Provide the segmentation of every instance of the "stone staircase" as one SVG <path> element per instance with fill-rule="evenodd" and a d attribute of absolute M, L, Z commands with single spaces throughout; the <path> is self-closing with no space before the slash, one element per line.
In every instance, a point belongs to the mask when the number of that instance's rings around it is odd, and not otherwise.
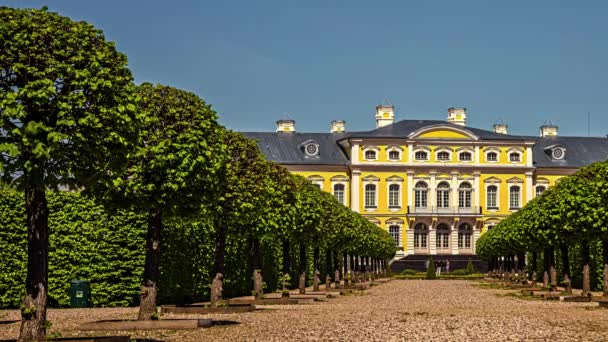
<path fill-rule="evenodd" d="M 480 259 L 474 255 L 433 255 L 434 262 L 441 261 L 449 261 L 449 265 L 450 271 L 461 269 L 465 269 L 469 258 L 472 259 L 474 268 L 476 272 L 485 273 L 487 272 L 488 268 L 487 262 Z M 406 269 L 411 269 L 422 272 L 426 271 L 426 261 L 432 256 L 426 255 L 410 255 L 393 261 L 390 265 L 391 270 L 395 275 Z"/>

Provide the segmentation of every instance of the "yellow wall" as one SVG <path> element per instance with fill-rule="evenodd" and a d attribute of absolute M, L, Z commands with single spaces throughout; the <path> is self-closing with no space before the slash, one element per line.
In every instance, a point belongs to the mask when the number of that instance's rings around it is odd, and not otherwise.
<path fill-rule="evenodd" d="M 344 205 L 348 207 L 350 206 L 350 178 L 348 172 L 323 171 L 293 171 L 293 173 L 302 176 L 306 178 L 313 176 L 319 176 L 323 178 L 322 190 L 327 192 L 333 194 L 332 183 L 331 178 L 337 176 L 341 176 L 349 178 L 349 181 L 345 183 L 345 201 Z"/>
<path fill-rule="evenodd" d="M 464 134 L 458 132 L 445 130 L 434 130 L 436 131 L 431 131 L 420 135 L 416 138 L 435 138 L 456 139 L 471 139 L 470 137 Z"/>

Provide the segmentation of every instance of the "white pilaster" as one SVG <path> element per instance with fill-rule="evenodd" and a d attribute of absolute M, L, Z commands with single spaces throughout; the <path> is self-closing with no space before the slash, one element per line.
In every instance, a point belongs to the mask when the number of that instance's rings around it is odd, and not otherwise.
<path fill-rule="evenodd" d="M 414 231 L 412 227 L 411 226 L 408 230 L 407 228 L 407 244 L 406 255 L 413 255 L 414 253 Z"/>
<path fill-rule="evenodd" d="M 359 162 L 359 144 L 357 143 L 353 143 L 351 146 L 351 164 L 358 164 Z"/>
<path fill-rule="evenodd" d="M 528 146 L 527 148 L 526 146 L 526 166 L 529 167 L 533 167 L 533 160 L 532 147 Z"/>
<path fill-rule="evenodd" d="M 436 206 L 436 172 L 434 171 L 430 171 L 429 173 L 430 177 L 430 181 L 429 192 L 430 190 L 429 197 L 429 208 L 437 207 Z"/>
<path fill-rule="evenodd" d="M 450 200 L 452 209 L 457 207 L 458 205 L 458 172 L 454 172 L 450 175 L 452 175 L 451 185 L 451 189 Z"/>
<path fill-rule="evenodd" d="M 429 226 L 429 234 L 428 238 L 429 244 L 429 252 L 431 255 L 435 255 L 437 254 L 436 247 L 436 231 L 435 227 L 431 226 L 430 228 Z"/>
<path fill-rule="evenodd" d="M 479 146 L 475 146 L 475 165 L 480 165 L 480 148 Z"/>
<path fill-rule="evenodd" d="M 414 155 L 413 152 L 414 146 L 411 142 L 409 145 L 408 143 L 408 164 L 411 165 L 413 164 L 413 159 Z"/>
<path fill-rule="evenodd" d="M 407 171 L 407 195 L 406 193 L 407 203 L 408 209 L 412 207 L 413 189 L 413 181 L 414 171 Z"/>
<path fill-rule="evenodd" d="M 452 225 L 452 229 L 450 235 L 450 243 L 451 251 L 452 255 L 458 255 L 458 232 L 457 227 L 455 221 Z"/>
<path fill-rule="evenodd" d="M 532 199 L 533 193 L 533 173 L 531 172 L 526 172 L 525 176 L 526 176 L 525 186 L 526 188 L 526 196 L 525 201 L 522 205 L 522 207 L 529 201 Z"/>
<path fill-rule="evenodd" d="M 353 170 L 352 173 L 351 192 L 350 190 L 351 196 L 350 206 L 351 204 L 351 210 L 358 212 L 360 211 L 360 178 L 361 172 L 358 170 Z"/>
<path fill-rule="evenodd" d="M 480 172 L 476 171 L 477 172 L 474 172 L 474 191 L 473 195 L 474 195 L 473 199 L 474 203 L 473 204 L 474 209 L 473 207 L 475 213 L 478 213 L 478 208 L 480 205 L 480 192 L 481 194 L 480 187 Z"/>

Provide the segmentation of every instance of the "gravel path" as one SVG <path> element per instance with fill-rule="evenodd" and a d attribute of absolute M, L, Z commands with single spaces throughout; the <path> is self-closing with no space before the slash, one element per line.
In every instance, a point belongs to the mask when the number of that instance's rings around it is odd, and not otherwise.
<path fill-rule="evenodd" d="M 138 332 L 132 335 L 140 337 L 151 337 L 169 341 L 200 341 L 204 340 L 229 341 L 249 340 L 268 341 L 334 340 L 345 341 L 361 340 L 382 341 L 530 341 L 608 341 L 608 310 L 598 308 L 596 303 L 565 303 L 553 301 L 525 300 L 502 295 L 510 291 L 482 289 L 467 281 L 455 281 L 395 280 L 389 283 L 372 288 L 363 295 L 349 295 L 321 303 L 291 306 L 266 306 L 255 312 L 243 314 L 196 316 L 179 315 L 179 317 L 209 317 L 220 320 L 235 321 L 241 323 L 197 330 Z M 127 318 L 136 318 L 136 308 L 119 308 L 115 309 L 85 309 L 49 310 L 49 318 L 54 324 L 50 331 L 59 331 L 64 336 L 78 335 L 77 324 L 87 320 Z M 8 338 L 17 336 L 18 323 L 0 325 L 0 336 Z M 0 320 L 18 319 L 18 311 L 0 311 Z M 106 335 L 128 334 L 113 332 Z"/>

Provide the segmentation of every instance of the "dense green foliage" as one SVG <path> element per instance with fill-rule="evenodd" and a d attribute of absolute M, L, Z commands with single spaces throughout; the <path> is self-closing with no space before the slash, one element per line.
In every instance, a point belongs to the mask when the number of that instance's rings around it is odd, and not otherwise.
<path fill-rule="evenodd" d="M 125 211 L 110 213 L 105 212 L 104 208 L 76 193 L 48 193 L 50 214 L 49 223 L 51 228 L 49 255 L 49 302 L 51 306 L 69 306 L 68 290 L 72 279 L 90 279 L 92 299 L 96 306 L 120 306 L 133 305 L 137 301 L 143 268 L 143 246 L 145 234 L 145 222 L 140 215 Z M 23 285 L 26 273 L 27 249 L 23 192 L 14 191 L 0 191 L 0 256 L 0 308 L 18 307 L 22 300 L 25 289 Z"/>
<path fill-rule="evenodd" d="M 475 273 L 474 267 L 473 263 L 472 258 L 469 257 L 468 260 L 465 270 L 466 274 L 471 274 Z"/>
<path fill-rule="evenodd" d="M 608 236 L 608 162 L 599 162 L 583 168 L 573 175 L 563 179 L 555 186 L 531 201 L 521 210 L 504 220 L 493 229 L 482 236 L 477 243 L 477 254 L 489 260 L 502 256 L 521 255 L 534 252 L 540 255 L 536 265 L 531 265 L 534 270 L 545 269 L 550 261 L 541 253 L 555 250 L 561 262 L 568 261 L 571 269 L 570 275 L 575 285 L 582 284 L 582 266 L 584 259 L 581 249 L 588 244 L 591 257 L 589 261 L 592 286 L 599 289 L 601 282 L 601 269 L 608 260 L 602 261 L 602 248 L 599 242 L 604 240 L 603 249 L 607 249 L 606 240 Z M 559 250 L 559 246 L 568 246 L 568 259 L 564 260 Z M 559 272 L 564 272 L 560 265 L 555 265 Z"/>

